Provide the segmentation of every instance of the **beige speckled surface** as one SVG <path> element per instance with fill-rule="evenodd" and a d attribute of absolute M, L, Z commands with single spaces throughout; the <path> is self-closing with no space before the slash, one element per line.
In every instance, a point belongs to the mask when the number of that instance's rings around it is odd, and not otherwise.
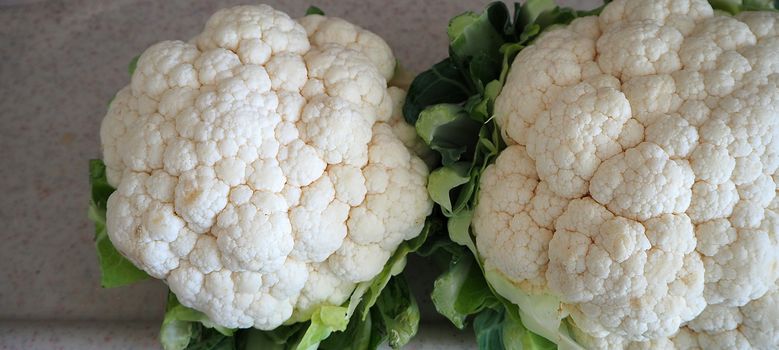
<path fill-rule="evenodd" d="M 0 237 L 0 348 L 24 349 L 75 348 L 81 349 L 132 348 L 153 347 L 156 325 L 163 310 L 164 286 L 159 282 L 150 281 L 119 289 L 105 290 L 98 286 L 98 269 L 92 241 L 93 230 L 86 217 L 88 194 L 87 159 L 100 156 L 98 130 L 108 100 L 128 79 L 126 67 L 128 61 L 152 43 L 164 39 L 187 39 L 198 32 L 209 15 L 218 8 L 248 1 L 200 1 L 76 0 L 70 1 L 0 0 L 0 151 L 0 221 L 5 225 Z M 386 39 L 404 65 L 415 70 L 423 69 L 446 55 L 445 27 L 449 18 L 467 9 L 479 10 L 487 1 L 407 0 L 391 1 L 277 0 L 269 4 L 294 16 L 302 15 L 308 5 L 314 3 L 329 14 L 344 17 L 377 33 Z M 448 328 L 427 327 L 415 348 L 431 349 L 435 339 L 442 345 L 469 344 L 461 337 L 450 337 Z M 585 8 L 595 6 L 599 0 L 570 1 L 561 4 Z M 430 286 L 417 282 L 419 293 L 423 295 Z M 424 309 L 427 316 L 432 314 L 429 304 Z"/>

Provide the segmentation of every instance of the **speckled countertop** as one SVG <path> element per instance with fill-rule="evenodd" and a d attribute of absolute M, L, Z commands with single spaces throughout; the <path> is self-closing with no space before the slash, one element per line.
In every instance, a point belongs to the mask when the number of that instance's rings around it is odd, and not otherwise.
<path fill-rule="evenodd" d="M 126 63 L 150 44 L 163 39 L 187 39 L 199 32 L 208 16 L 218 8 L 249 1 L 202 1 L 74 0 L 70 1 L 0 0 L 0 193 L 0 287 L 0 349 L 123 349 L 156 348 L 157 325 L 162 315 L 165 289 L 160 282 L 149 281 L 117 289 L 99 288 L 99 272 L 92 242 L 93 229 L 86 217 L 88 197 L 87 159 L 100 156 L 98 130 L 108 99 L 128 81 Z M 344 0 L 274 0 L 267 3 L 294 16 L 301 15 L 310 4 L 315 4 L 331 15 L 343 17 L 375 32 L 387 40 L 404 66 L 420 71 L 446 55 L 445 27 L 449 18 L 465 10 L 479 10 L 487 1 Z M 423 302 L 424 325 L 418 338 L 409 349 L 472 348 L 470 334 L 458 335 L 435 316 L 425 296 L 430 291 L 425 278 L 417 278 L 414 286 Z M 568 0 L 559 3 L 584 8 L 594 7 L 600 0 Z"/>

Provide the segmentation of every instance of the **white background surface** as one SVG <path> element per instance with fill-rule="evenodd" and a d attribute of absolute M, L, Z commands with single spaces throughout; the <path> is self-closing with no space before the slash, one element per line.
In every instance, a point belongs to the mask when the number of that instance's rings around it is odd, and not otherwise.
<path fill-rule="evenodd" d="M 93 229 L 86 217 L 89 190 L 86 161 L 100 156 L 98 129 L 108 101 L 115 92 L 128 82 L 127 63 L 152 43 L 165 39 L 188 39 L 199 32 L 208 16 L 218 8 L 249 1 L 188 1 L 86 0 L 78 1 L 0 0 L 0 155 L 0 242 L 0 349 L 51 349 L 156 348 L 156 327 L 162 315 L 165 289 L 160 281 L 149 281 L 123 288 L 107 290 L 99 287 L 99 271 L 92 241 Z M 407 67 L 419 72 L 447 55 L 445 28 L 449 18 L 466 10 L 480 11 L 486 1 L 406 0 L 393 1 L 277 0 L 267 2 L 294 17 L 302 15 L 309 4 L 317 5 L 329 15 L 343 17 L 380 35 L 390 44 L 399 60 Z M 454 336 L 450 328 L 423 325 L 420 337 L 410 348 L 430 348 L 461 344 L 466 348 L 474 346 L 467 336 Z M 412 265 L 415 271 L 414 285 L 423 304 L 424 319 L 431 324 L 439 321 L 426 298 L 430 288 L 431 271 Z M 560 4 L 589 9 L 599 4 L 598 0 L 570 0 Z"/>

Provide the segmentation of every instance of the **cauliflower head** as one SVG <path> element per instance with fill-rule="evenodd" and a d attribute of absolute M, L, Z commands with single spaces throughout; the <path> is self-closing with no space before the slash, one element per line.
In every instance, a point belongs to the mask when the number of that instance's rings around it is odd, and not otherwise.
<path fill-rule="evenodd" d="M 202 33 L 189 41 L 164 41 L 150 47 L 140 56 L 130 84 L 116 95 L 100 128 L 108 181 L 116 189 L 107 202 L 107 229 L 111 242 L 129 260 L 155 278 L 164 279 L 183 305 L 202 311 L 216 323 L 226 327 L 272 329 L 286 322 L 306 320 L 318 305 L 340 305 L 348 298 L 356 283 L 373 279 L 400 243 L 418 235 L 433 206 L 425 190 L 428 169 L 424 162 L 403 143 L 416 143 L 399 124 L 404 91 L 387 85 L 396 63 L 390 48 L 379 36 L 340 19 L 314 15 L 295 20 L 267 5 L 222 9 L 209 19 Z"/>
<path fill-rule="evenodd" d="M 486 269 L 499 272 L 524 292 L 556 295 L 582 335 L 596 348 L 668 348 L 681 326 L 696 332 L 695 321 L 716 309 L 739 310 L 743 320 L 771 318 L 752 304 L 771 304 L 779 271 L 779 240 L 776 223 L 779 150 L 779 12 L 744 12 L 735 17 L 719 14 L 704 0 L 663 1 L 617 0 L 607 5 L 599 15 L 575 19 L 570 25 L 550 29 L 517 54 L 494 106 L 494 117 L 508 146 L 483 173 L 472 228 Z M 745 341 L 760 349 L 779 348 L 776 323 L 765 322 L 739 330 Z"/>

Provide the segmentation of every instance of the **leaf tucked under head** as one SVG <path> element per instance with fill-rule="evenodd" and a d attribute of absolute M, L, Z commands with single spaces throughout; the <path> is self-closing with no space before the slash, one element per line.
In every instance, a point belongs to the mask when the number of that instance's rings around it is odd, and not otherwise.
<path fill-rule="evenodd" d="M 737 14 L 744 11 L 776 11 L 779 6 L 779 0 L 709 0 L 709 2 L 715 10 L 723 11 L 733 15 Z"/>
<path fill-rule="evenodd" d="M 428 106 L 441 103 L 454 103 L 462 101 L 472 94 L 463 76 L 450 58 L 447 58 L 437 63 L 430 69 L 417 76 L 410 85 L 405 103 L 403 107 L 403 114 L 405 119 L 409 124 L 414 125 L 418 118 L 421 111 Z"/>
<path fill-rule="evenodd" d="M 128 65 L 128 71 L 131 76 L 133 75 L 137 67 L 137 63 L 140 56 L 141 55 L 139 55 L 132 58 Z"/>
<path fill-rule="evenodd" d="M 450 42 L 449 49 L 451 58 L 462 72 L 467 72 L 468 80 L 472 89 L 482 91 L 487 82 L 496 79 L 500 71 L 500 64 L 501 56 L 499 50 L 506 40 L 511 31 L 509 12 L 505 4 L 501 2 L 495 2 L 487 6 L 483 12 L 479 14 L 468 12 L 453 18 L 450 22 L 447 31 Z"/>
<path fill-rule="evenodd" d="M 428 107 L 420 113 L 416 125 L 417 133 L 428 146 L 442 155 L 442 161 L 443 165 L 449 165 L 459 160 L 465 155 L 472 154 L 475 149 L 478 138 L 478 131 L 482 124 L 471 118 L 465 109 L 457 105 L 449 104 L 439 104 Z"/>
<path fill-rule="evenodd" d="M 488 309 L 480 313 L 475 317 L 473 326 L 479 348 L 483 350 L 490 349 L 503 349 L 503 332 L 504 310 L 499 309 L 499 310 Z"/>
<path fill-rule="evenodd" d="M 451 254 L 450 262 L 445 272 L 436 279 L 431 297 L 438 312 L 446 317 L 458 328 L 463 329 L 466 324 L 466 318 L 470 315 L 478 313 L 486 307 L 492 307 L 497 305 L 497 299 L 493 296 L 484 279 L 481 270 L 471 254 L 464 249 L 458 250 L 442 250 L 436 254 Z"/>
<path fill-rule="evenodd" d="M 348 310 L 346 307 L 325 305 L 319 308 L 312 316 L 310 323 L 302 338 L 295 348 L 298 350 L 316 350 L 321 341 L 329 337 L 332 332 L 337 331 L 345 331 L 349 321 Z"/>
<path fill-rule="evenodd" d="M 470 179 L 469 175 L 470 165 L 468 162 L 459 162 L 448 166 L 439 168 L 435 170 L 429 175 L 428 186 L 428 191 L 432 199 L 441 206 L 442 211 L 449 216 L 454 212 L 454 207 L 451 199 L 453 196 L 452 191 L 461 185 L 467 183 Z"/>
<path fill-rule="evenodd" d="M 306 11 L 305 14 L 306 16 L 311 15 L 320 15 L 324 16 L 325 15 L 324 11 L 319 8 L 315 6 L 309 6 Z"/>
<path fill-rule="evenodd" d="M 380 326 L 376 327 L 382 336 L 382 338 L 386 337 L 389 346 L 396 349 L 400 348 L 407 344 L 413 336 L 417 333 L 420 317 L 419 310 L 415 299 L 407 284 L 405 277 L 401 276 L 395 276 L 387 285 L 377 301 L 376 306 L 371 313 Z"/>
<path fill-rule="evenodd" d="M 536 18 L 542 13 L 556 9 L 557 7 L 554 1 L 544 0 L 529 0 L 521 5 L 515 3 L 514 24 L 514 32 L 516 36 L 522 33 L 535 22 Z"/>

